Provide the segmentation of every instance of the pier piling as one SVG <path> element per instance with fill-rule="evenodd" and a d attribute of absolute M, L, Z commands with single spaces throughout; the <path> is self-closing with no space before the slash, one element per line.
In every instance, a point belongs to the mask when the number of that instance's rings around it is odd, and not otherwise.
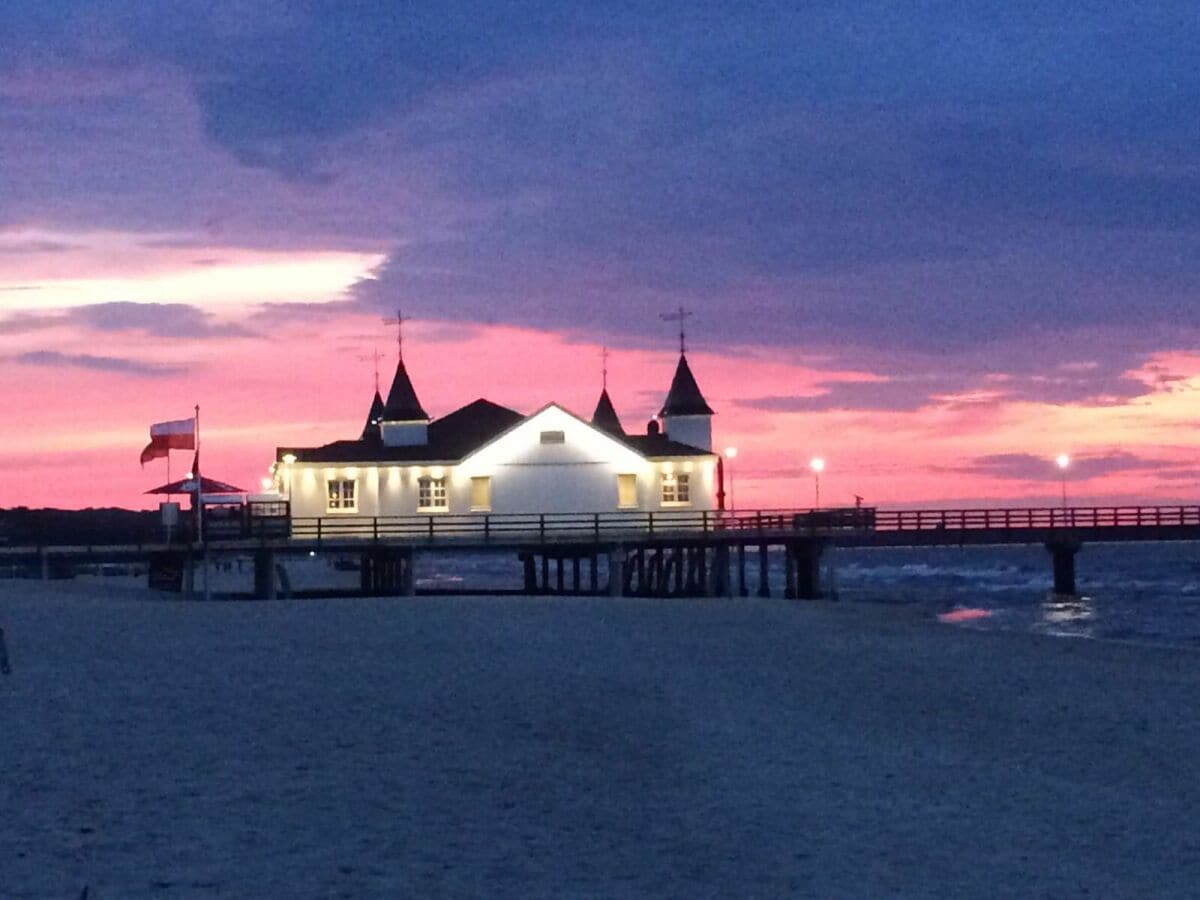
<path fill-rule="evenodd" d="M 1077 594 L 1075 563 L 1075 556 L 1081 548 L 1081 543 L 1070 541 L 1057 541 L 1047 543 L 1046 548 L 1052 554 L 1054 594 L 1073 596 Z"/>

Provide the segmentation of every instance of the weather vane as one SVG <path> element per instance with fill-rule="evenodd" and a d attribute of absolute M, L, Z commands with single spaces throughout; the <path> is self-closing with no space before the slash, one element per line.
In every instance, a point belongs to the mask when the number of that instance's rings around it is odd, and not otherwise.
<path fill-rule="evenodd" d="M 686 320 L 694 315 L 692 312 L 687 310 L 681 305 L 676 312 L 663 314 L 659 317 L 663 320 L 671 322 L 677 321 L 679 325 L 680 349 L 681 356 L 686 351 L 686 341 L 685 324 Z"/>
<path fill-rule="evenodd" d="M 607 363 L 610 355 L 607 347 L 603 346 L 601 351 L 602 363 L 602 384 L 603 390 L 607 390 L 607 378 L 608 370 Z"/>
<path fill-rule="evenodd" d="M 404 321 L 409 321 L 412 319 L 404 317 L 401 310 L 397 307 L 397 312 L 395 317 L 391 318 L 386 317 L 382 320 L 384 324 L 393 324 L 397 326 L 397 336 L 399 360 L 402 361 L 403 357 L 403 325 Z"/>
<path fill-rule="evenodd" d="M 363 355 L 358 357 L 358 361 L 366 361 L 371 360 L 374 364 L 374 381 L 376 394 L 380 389 L 380 372 L 379 365 L 382 355 L 376 346 L 371 355 Z"/>

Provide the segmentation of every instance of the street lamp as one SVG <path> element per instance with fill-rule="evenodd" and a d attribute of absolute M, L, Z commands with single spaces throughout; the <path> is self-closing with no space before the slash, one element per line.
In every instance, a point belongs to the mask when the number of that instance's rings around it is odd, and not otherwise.
<path fill-rule="evenodd" d="M 725 456 L 728 461 L 729 489 L 729 507 L 731 512 L 735 511 L 734 492 L 734 478 L 732 461 L 736 458 L 738 450 L 733 446 L 725 447 Z"/>
<path fill-rule="evenodd" d="M 1065 453 L 1061 453 L 1056 457 L 1055 462 L 1060 471 L 1060 475 L 1062 494 L 1062 507 L 1065 511 L 1067 507 L 1067 502 L 1066 483 L 1067 471 L 1071 462 L 1070 456 Z"/>
<path fill-rule="evenodd" d="M 825 459 L 816 457 L 810 460 L 810 468 L 814 474 L 815 501 L 814 508 L 819 510 L 820 506 L 820 476 L 825 468 Z"/>

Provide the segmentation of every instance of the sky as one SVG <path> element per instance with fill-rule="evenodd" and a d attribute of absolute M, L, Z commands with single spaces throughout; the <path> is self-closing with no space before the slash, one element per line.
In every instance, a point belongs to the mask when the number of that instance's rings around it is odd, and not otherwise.
<path fill-rule="evenodd" d="M 279 446 L 315 445 L 358 434 L 370 403 L 377 351 L 385 390 L 396 361 L 395 330 L 382 319 L 404 309 L 406 362 L 424 407 L 437 417 L 481 396 L 528 413 L 553 400 L 587 417 L 598 398 L 605 345 L 610 393 L 627 429 L 640 431 L 662 403 L 678 354 L 678 335 L 663 313 L 688 308 L 688 359 L 715 415 L 714 445 L 739 448 L 732 466 L 737 506 L 804 507 L 814 498 L 809 459 L 823 457 L 822 501 L 900 507 L 1060 503 L 1059 452 L 1072 456 L 1066 488 L 1076 504 L 1194 501 L 1200 476 L 1200 66 L 1200 18 L 1191 2 L 804 3 L 328 2 L 18 0 L 0 4 L 0 506 L 152 506 L 144 491 L 166 480 L 165 463 L 137 464 L 151 422 L 186 417 L 200 405 L 205 474 L 255 489 Z M 173 475 L 192 462 L 175 454 Z"/>

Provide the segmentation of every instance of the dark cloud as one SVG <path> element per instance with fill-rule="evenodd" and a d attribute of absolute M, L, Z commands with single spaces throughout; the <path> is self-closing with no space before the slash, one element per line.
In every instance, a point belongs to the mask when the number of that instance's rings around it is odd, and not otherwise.
<path fill-rule="evenodd" d="M 56 368 L 77 368 L 143 377 L 171 376 L 186 373 L 187 366 L 147 362 L 118 357 L 102 356 L 87 354 L 69 354 L 47 350 L 23 353 L 14 357 L 15 361 L 23 364 Z"/>
<path fill-rule="evenodd" d="M 964 387 L 1050 402 L 1120 403 L 1146 389 L 1127 375 L 1157 350 L 1200 345 L 1194 310 L 1200 275 L 1200 70 L 1193 62 L 1200 29 L 1192 4 L 1014 6 L 975 0 L 958 4 L 565 4 L 557 2 L 335 3 L 182 2 L 153 17 L 128 0 L 97 4 L 55 3 L 53 11 L 0 12 L 0 72 L 84 72 L 112 89 L 38 99 L 0 86 L 0 115 L 26 161 L 0 177 L 0 207 L 30 219 L 46 208 L 258 244 L 395 242 L 387 265 L 353 292 L 359 306 L 389 314 L 399 296 L 416 317 L 549 328 L 623 345 L 668 345 L 657 313 L 682 302 L 696 309 L 693 344 L 712 349 L 736 344 L 802 348 L 886 378 L 872 387 L 835 383 L 818 398 L 748 398 L 797 408 L 912 409 L 944 391 L 928 374 L 949 372 Z M 186 97 L 194 103 L 208 148 L 156 141 Z M 140 72 L 170 96 L 122 87 L 119 73 Z"/>
<path fill-rule="evenodd" d="M 14 313 L 0 319 L 0 335 L 10 335 L 23 334 L 43 330 L 61 325 L 63 321 L 61 316 L 49 314 L 25 313 Z"/>
<path fill-rule="evenodd" d="M 939 470 L 959 474 L 969 474 L 1001 479 L 1031 481 L 1057 481 L 1062 477 L 1054 459 L 1021 453 L 1004 453 L 977 457 L 967 465 Z M 1106 454 L 1071 457 L 1068 478 L 1080 481 L 1126 471 L 1151 471 L 1160 477 L 1171 477 L 1169 473 L 1176 469 L 1178 463 L 1142 457 L 1124 450 Z"/>
<path fill-rule="evenodd" d="M 59 241 L 43 240 L 19 240 L 21 241 L 0 242 L 0 254 L 22 255 L 37 254 L 52 254 L 65 252 L 79 248 L 79 245 Z"/>
<path fill-rule="evenodd" d="M 192 339 L 255 336 L 253 332 L 241 324 L 217 321 L 213 315 L 192 305 L 176 303 L 155 303 L 111 302 L 74 308 L 66 314 L 72 321 L 97 331 L 138 331 L 151 336 Z"/>

